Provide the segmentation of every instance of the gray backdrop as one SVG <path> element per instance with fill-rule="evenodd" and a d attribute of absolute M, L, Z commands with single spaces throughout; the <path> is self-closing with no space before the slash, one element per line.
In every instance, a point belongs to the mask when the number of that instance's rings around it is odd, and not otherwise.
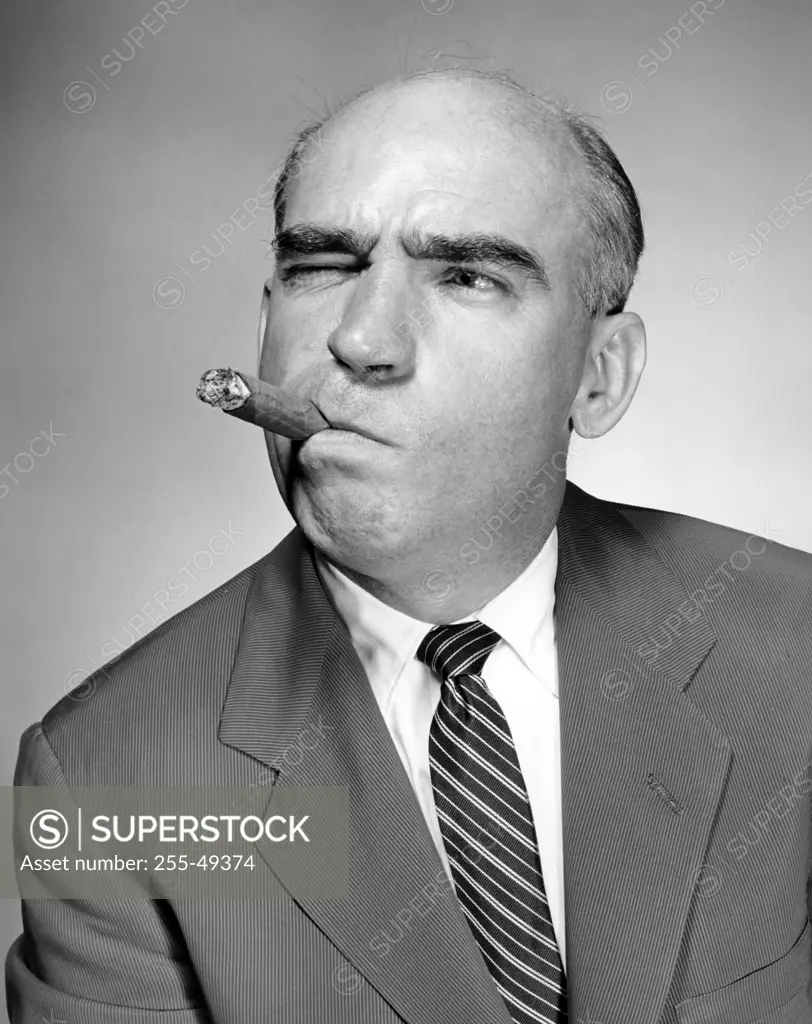
<path fill-rule="evenodd" d="M 20 732 L 98 665 L 268 551 L 292 526 L 272 480 L 260 431 L 205 409 L 194 397 L 195 381 L 208 366 L 256 367 L 256 321 L 272 221 L 266 204 L 274 171 L 294 131 L 330 101 L 410 67 L 447 63 L 446 53 L 492 61 L 531 87 L 557 91 L 599 118 L 640 193 L 649 242 L 630 305 L 648 324 L 650 361 L 631 409 L 619 427 L 572 460 L 572 479 L 600 496 L 680 510 L 812 551 L 809 401 L 812 355 L 807 329 L 812 215 L 812 153 L 810 123 L 812 12 L 808 0 L 713 0 L 691 4 L 684 0 L 300 0 L 285 4 L 256 0 L 83 1 L 65 4 L 28 0 L 5 5 L 2 15 L 2 311 L 4 368 L 0 378 L 0 509 L 3 662 L 0 782 L 10 784 Z M 7 900 L 0 909 L 0 947 L 4 953 L 20 926 L 17 904 Z"/>

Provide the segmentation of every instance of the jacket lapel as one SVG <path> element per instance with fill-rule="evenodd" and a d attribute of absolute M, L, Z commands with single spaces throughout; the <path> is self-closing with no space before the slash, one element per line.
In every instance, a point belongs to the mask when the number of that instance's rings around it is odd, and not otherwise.
<path fill-rule="evenodd" d="M 446 876 L 419 806 L 349 636 L 322 587 L 305 537 L 294 529 L 262 564 L 251 586 L 235 665 L 220 723 L 219 739 L 280 771 L 277 786 L 347 787 L 349 791 L 349 900 L 295 900 L 300 907 L 334 943 L 352 965 L 409 1024 L 435 1024 L 439 1007 L 448 1024 L 511 1024 L 449 884 L 435 885 Z M 294 759 L 284 754 L 311 725 L 308 748 Z M 276 858 L 271 869 L 285 886 L 285 869 Z M 353 979 L 349 975 L 338 980 L 352 991 Z"/>
<path fill-rule="evenodd" d="M 571 1019 L 598 1020 L 606 1024 L 647 1024 L 659 1018 L 670 985 L 689 908 L 729 764 L 730 748 L 726 738 L 683 691 L 715 643 L 715 635 L 704 617 L 685 627 L 682 637 L 652 659 L 644 643 L 689 596 L 656 552 L 619 511 L 570 485 L 559 518 L 559 554 L 555 614 L 559 677 L 567 967 Z"/>

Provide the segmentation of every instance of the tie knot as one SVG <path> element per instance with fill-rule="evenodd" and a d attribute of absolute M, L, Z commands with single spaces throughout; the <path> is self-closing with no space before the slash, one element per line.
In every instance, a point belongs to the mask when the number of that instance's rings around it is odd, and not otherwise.
<path fill-rule="evenodd" d="M 499 634 L 480 621 L 476 620 L 468 623 L 439 625 L 432 628 L 422 640 L 415 656 L 438 674 L 444 682 L 451 677 L 461 674 L 480 674 L 489 655 L 501 639 Z"/>

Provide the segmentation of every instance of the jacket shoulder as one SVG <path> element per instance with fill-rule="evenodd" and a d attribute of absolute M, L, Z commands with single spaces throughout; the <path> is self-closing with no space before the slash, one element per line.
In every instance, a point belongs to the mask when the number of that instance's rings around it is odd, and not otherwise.
<path fill-rule="evenodd" d="M 730 555 L 742 547 L 752 558 L 757 550 L 770 553 L 770 557 L 763 563 L 773 571 L 784 572 L 803 582 L 812 583 L 812 553 L 777 543 L 774 539 L 682 513 L 623 503 L 613 503 L 615 508 L 657 549 L 681 551 L 686 558 L 708 554 Z"/>
<path fill-rule="evenodd" d="M 291 533 L 276 548 L 186 608 L 171 617 L 88 676 L 45 714 L 39 727 L 75 784 L 89 784 L 106 762 L 116 760 L 125 776 L 135 777 L 152 750 L 165 752 L 172 745 L 180 753 L 187 736 L 199 735 L 201 729 L 215 733 L 237 652 L 249 593 L 258 576 L 272 581 L 287 574 Z"/>
<path fill-rule="evenodd" d="M 812 639 L 812 554 L 776 542 L 763 536 L 684 514 L 626 504 L 615 504 L 616 509 L 658 554 L 680 580 L 690 595 L 706 595 L 714 619 L 735 617 L 745 623 L 758 635 L 767 627 L 783 632 L 789 627 L 800 643 L 809 644 Z M 711 595 L 726 596 L 724 601 L 713 600 Z"/>

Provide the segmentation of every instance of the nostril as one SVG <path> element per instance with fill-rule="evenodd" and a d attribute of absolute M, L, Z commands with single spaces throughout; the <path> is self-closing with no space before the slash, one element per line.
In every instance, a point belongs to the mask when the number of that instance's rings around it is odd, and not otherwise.
<path fill-rule="evenodd" d="M 390 368 L 389 366 L 381 366 L 373 369 L 365 368 L 359 374 L 360 379 L 365 383 L 369 383 L 376 384 L 380 383 L 379 377 L 383 376 Z"/>
<path fill-rule="evenodd" d="M 379 383 L 379 377 L 388 374 L 392 368 L 390 364 L 364 364 L 351 360 L 347 363 L 357 379 L 365 384 L 375 384 Z"/>

